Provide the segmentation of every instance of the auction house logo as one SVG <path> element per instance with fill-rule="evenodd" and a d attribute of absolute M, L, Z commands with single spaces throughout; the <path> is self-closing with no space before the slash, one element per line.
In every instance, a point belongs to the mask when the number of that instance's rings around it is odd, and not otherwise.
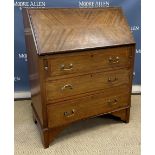
<path fill-rule="evenodd" d="M 37 2 L 32 1 L 26 2 L 28 1 L 16 1 L 14 4 L 14 6 L 19 7 L 20 10 L 22 10 L 22 7 L 28 8 L 26 7 L 35 8 L 45 8 L 46 4 L 46 2 L 44 1 L 35 1 Z"/>
<path fill-rule="evenodd" d="M 136 49 L 136 53 L 139 54 L 141 54 L 141 49 Z"/>
<path fill-rule="evenodd" d="M 14 82 L 20 81 L 22 79 L 18 76 L 15 76 L 14 78 Z"/>
<path fill-rule="evenodd" d="M 109 1 L 79 1 L 79 8 L 88 8 L 101 7 L 109 7 L 110 3 Z"/>
<path fill-rule="evenodd" d="M 27 54 L 25 53 L 19 53 L 18 55 L 19 59 L 25 59 L 23 60 L 27 61 Z"/>
<path fill-rule="evenodd" d="M 133 25 L 135 26 L 131 26 L 130 28 L 132 32 L 135 31 L 139 31 L 140 30 L 140 26 L 138 25 Z"/>

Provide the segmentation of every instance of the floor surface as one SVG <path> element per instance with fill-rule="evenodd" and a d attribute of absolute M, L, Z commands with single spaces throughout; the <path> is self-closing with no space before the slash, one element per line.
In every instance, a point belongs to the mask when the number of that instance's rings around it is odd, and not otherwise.
<path fill-rule="evenodd" d="M 67 128 L 57 137 L 53 143 L 51 143 L 49 149 L 44 149 L 42 145 L 39 132 L 37 127 L 34 123 L 32 119 L 32 114 L 30 105 L 31 101 L 29 100 L 19 101 L 15 101 L 15 155 L 140 155 L 140 106 L 140 95 L 132 95 L 132 105 L 131 110 L 130 121 L 128 124 L 108 118 L 100 118 L 102 117 L 88 119 L 83 121 L 78 122 L 72 125 Z"/>

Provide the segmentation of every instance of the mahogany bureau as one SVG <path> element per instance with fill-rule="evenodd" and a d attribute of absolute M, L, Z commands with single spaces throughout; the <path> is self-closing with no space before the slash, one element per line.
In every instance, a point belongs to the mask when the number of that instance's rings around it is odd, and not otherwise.
<path fill-rule="evenodd" d="M 129 118 L 131 102 L 132 76 L 134 63 L 135 47 L 135 43 L 132 34 L 125 18 L 123 15 L 121 8 L 82 8 L 66 9 L 68 8 L 54 9 L 50 8 L 44 9 L 23 9 L 23 15 L 25 38 L 28 57 L 29 75 L 31 89 L 33 117 L 40 130 L 43 144 L 45 148 L 49 147 L 50 142 L 58 135 L 60 131 L 70 124 L 77 121 L 88 118 L 105 114 L 110 114 L 118 117 L 125 122 L 129 122 Z"/>

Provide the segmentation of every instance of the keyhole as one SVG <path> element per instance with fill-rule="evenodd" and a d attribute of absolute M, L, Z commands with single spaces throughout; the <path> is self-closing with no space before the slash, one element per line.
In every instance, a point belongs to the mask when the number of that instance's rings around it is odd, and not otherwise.
<path fill-rule="evenodd" d="M 91 53 L 91 57 L 94 57 L 93 53 L 92 55 Z"/>

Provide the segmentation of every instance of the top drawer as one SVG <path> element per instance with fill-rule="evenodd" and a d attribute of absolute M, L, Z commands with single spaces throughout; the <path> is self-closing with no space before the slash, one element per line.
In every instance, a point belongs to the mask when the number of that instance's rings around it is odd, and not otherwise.
<path fill-rule="evenodd" d="M 75 73 L 86 72 L 92 72 L 93 70 L 106 69 L 110 69 L 123 67 L 127 67 L 130 65 L 131 61 L 131 59 L 130 61 L 132 55 L 131 48 L 128 46 L 124 47 L 118 47 L 105 49 L 93 50 L 83 52 L 79 52 L 62 54 L 55 55 L 49 56 L 47 61 L 48 65 L 47 76 L 53 76 L 69 74 Z"/>

